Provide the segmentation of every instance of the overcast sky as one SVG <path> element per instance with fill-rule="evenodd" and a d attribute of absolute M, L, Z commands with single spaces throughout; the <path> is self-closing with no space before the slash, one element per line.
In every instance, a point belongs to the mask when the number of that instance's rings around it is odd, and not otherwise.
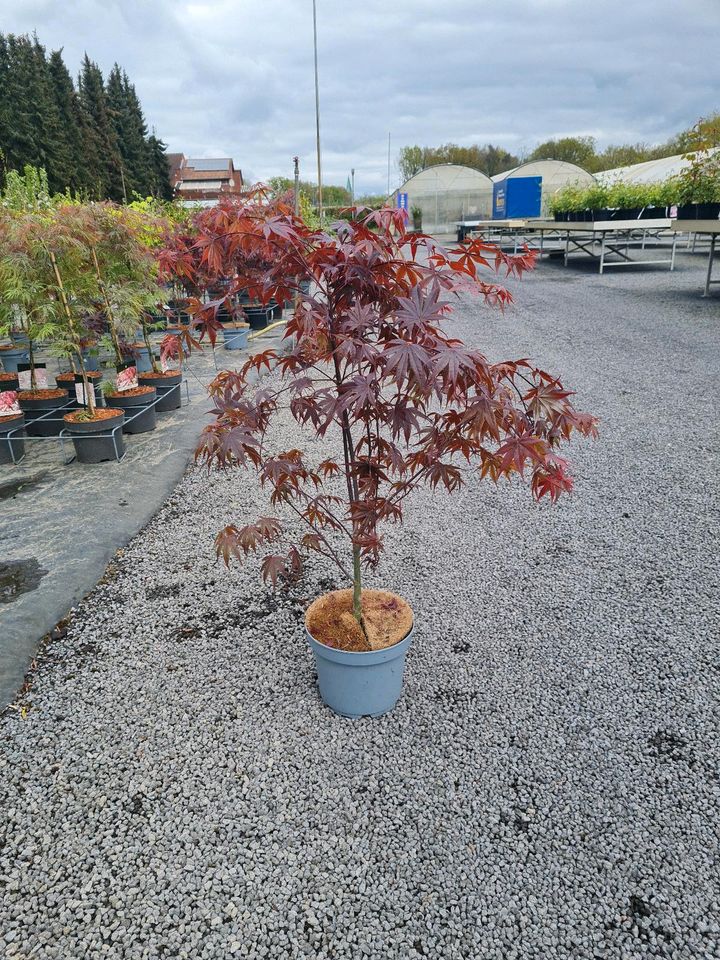
<path fill-rule="evenodd" d="M 392 187 L 397 185 L 396 153 L 403 144 L 497 143 L 514 152 L 530 151 L 540 140 L 563 135 L 594 135 L 600 144 L 663 140 L 707 113 L 720 110 L 720 0 L 356 0 L 317 0 L 323 179 L 344 185 L 352 167 L 356 168 L 356 193 L 381 192 L 386 189 L 388 132 L 392 137 Z M 204 157 L 230 155 L 252 180 L 292 172 L 292 156 L 300 155 L 302 177 L 316 179 L 311 0 L 0 0 L 0 32 L 36 32 L 48 50 L 63 47 L 67 65 L 74 75 L 86 50 L 106 74 L 117 59 L 135 83 L 149 123 L 171 150 Z"/>

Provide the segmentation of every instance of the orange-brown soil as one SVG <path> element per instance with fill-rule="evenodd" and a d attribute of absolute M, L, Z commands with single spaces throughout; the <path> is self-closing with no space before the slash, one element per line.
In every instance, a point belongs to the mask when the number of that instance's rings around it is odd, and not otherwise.
<path fill-rule="evenodd" d="M 48 399 L 61 399 L 67 397 L 68 391 L 60 388 L 54 389 L 45 389 L 25 390 L 19 391 L 17 395 L 19 400 Z"/>
<path fill-rule="evenodd" d="M 361 605 L 365 634 L 352 613 L 353 592 L 350 588 L 326 594 L 315 600 L 307 610 L 305 621 L 309 632 L 315 640 L 329 647 L 355 652 L 364 652 L 383 649 L 398 643 L 406 637 L 413 625 L 413 612 L 405 600 L 391 592 L 376 590 L 362 590 Z"/>
<path fill-rule="evenodd" d="M 125 416 L 122 411 L 104 408 L 96 408 L 93 416 L 89 418 L 85 410 L 77 411 L 64 415 L 63 420 L 70 422 L 90 422 L 98 420 L 107 420 Z"/>
<path fill-rule="evenodd" d="M 107 397 L 113 399 L 117 398 L 139 396 L 147 394 L 154 391 L 155 388 L 150 386 L 141 386 L 123 391 L 118 391 L 107 394 Z"/>
<path fill-rule="evenodd" d="M 56 382 L 64 381 L 62 382 L 74 381 L 76 374 L 71 371 L 59 373 L 55 376 Z M 96 379 L 102 377 L 102 371 L 86 371 L 86 377 L 89 379 Z"/>

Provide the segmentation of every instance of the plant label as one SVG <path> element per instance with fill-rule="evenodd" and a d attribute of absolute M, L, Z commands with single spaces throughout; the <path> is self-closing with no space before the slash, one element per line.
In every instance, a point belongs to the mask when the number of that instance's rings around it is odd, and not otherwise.
<path fill-rule="evenodd" d="M 18 382 L 20 390 L 28 390 L 33 389 L 32 380 L 32 372 L 29 364 L 18 363 Z M 47 389 L 48 385 L 47 371 L 45 363 L 35 363 L 35 388 L 40 389 Z"/>
<path fill-rule="evenodd" d="M 138 386 L 137 369 L 135 365 L 131 364 L 118 371 L 116 378 L 116 390 L 119 392 L 137 388 Z"/>
<path fill-rule="evenodd" d="M 16 391 L 2 391 L 0 394 L 0 416 L 9 416 L 21 413 Z"/>
<path fill-rule="evenodd" d="M 75 380 L 75 389 L 76 399 L 79 404 L 83 406 L 88 406 L 88 402 L 86 397 L 85 386 L 82 379 L 82 375 L 76 373 Z"/>

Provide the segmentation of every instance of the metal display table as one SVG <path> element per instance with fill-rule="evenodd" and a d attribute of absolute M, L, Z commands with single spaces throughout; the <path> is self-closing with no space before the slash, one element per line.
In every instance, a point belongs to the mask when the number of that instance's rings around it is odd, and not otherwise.
<path fill-rule="evenodd" d="M 672 219 L 659 219 L 570 222 L 561 222 L 553 220 L 526 220 L 524 230 L 540 233 L 540 253 L 543 253 L 545 236 L 554 237 L 564 241 L 564 263 L 567 267 L 570 254 L 577 252 L 583 253 L 599 261 L 599 273 L 603 274 L 606 268 L 626 266 L 668 264 L 670 270 L 674 270 L 677 232 L 671 231 Z M 670 239 L 670 256 L 647 259 L 635 259 L 629 255 L 632 248 L 646 250 L 661 245 Z M 607 259 L 610 255 L 619 259 Z"/>
<path fill-rule="evenodd" d="M 710 240 L 706 278 L 702 296 L 707 298 L 710 294 L 710 287 L 714 284 L 720 284 L 720 280 L 713 280 L 712 278 L 716 240 L 720 230 L 720 220 L 674 220 L 671 228 L 677 233 L 688 233 L 708 235 Z"/>

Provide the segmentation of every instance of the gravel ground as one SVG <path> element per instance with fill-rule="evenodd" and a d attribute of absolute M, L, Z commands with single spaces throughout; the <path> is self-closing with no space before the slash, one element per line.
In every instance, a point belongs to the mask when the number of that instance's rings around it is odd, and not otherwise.
<path fill-rule="evenodd" d="M 580 264 L 568 270 L 547 262 L 518 288 L 518 306 L 502 317 L 466 301 L 452 322 L 454 330 L 495 358 L 532 355 L 577 388 L 579 405 L 602 416 L 602 439 L 575 445 L 576 494 L 555 507 L 535 505 L 521 487 L 472 485 L 452 499 L 440 494 L 417 496 L 403 531 L 394 531 L 380 581 L 410 599 L 418 618 L 403 698 L 391 716 L 354 722 L 333 716 L 319 701 L 302 629 L 303 605 L 335 580 L 333 572 L 317 565 L 302 588 L 274 597 L 259 586 L 256 562 L 227 572 L 213 561 L 211 540 L 219 525 L 258 514 L 260 499 L 249 477 L 216 478 L 190 471 L 149 526 L 118 556 L 93 594 L 73 611 L 67 636 L 46 648 L 21 713 L 12 710 L 0 723 L 0 944 L 7 958 L 439 958 L 718 958 L 720 953 L 717 557 L 717 302 L 698 299 L 701 263 L 681 256 L 681 272 L 619 272 L 600 278 Z M 297 430 L 285 423 L 280 440 L 298 444 Z"/>

